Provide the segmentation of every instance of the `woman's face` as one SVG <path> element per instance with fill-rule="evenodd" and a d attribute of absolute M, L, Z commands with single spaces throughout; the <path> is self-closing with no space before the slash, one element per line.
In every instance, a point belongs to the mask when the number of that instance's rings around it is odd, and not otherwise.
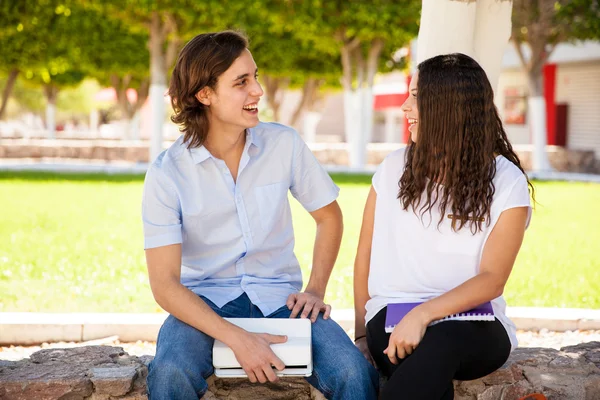
<path fill-rule="evenodd" d="M 258 103 L 264 92 L 257 80 L 258 69 L 249 50 L 244 50 L 241 54 L 223 74 L 219 77 L 215 90 L 202 90 L 197 96 L 202 103 L 209 106 L 208 114 L 211 130 L 218 131 L 239 131 L 256 126 L 259 122 L 258 113 Z"/>
<path fill-rule="evenodd" d="M 411 140 L 416 143 L 418 135 L 418 130 L 419 116 L 417 104 L 417 93 L 418 71 L 413 76 L 410 83 L 409 88 L 409 92 L 408 96 L 406 100 L 402 105 L 402 109 L 409 125 L 409 130 L 411 134 Z"/>

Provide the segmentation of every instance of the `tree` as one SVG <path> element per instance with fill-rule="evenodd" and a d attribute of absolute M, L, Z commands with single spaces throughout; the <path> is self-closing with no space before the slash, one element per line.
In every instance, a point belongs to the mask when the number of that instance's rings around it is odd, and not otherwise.
<path fill-rule="evenodd" d="M 86 0 L 76 0 L 82 5 L 95 8 L 109 17 L 119 19 L 129 26 L 134 32 L 147 33 L 150 58 L 150 77 L 149 94 L 153 117 L 150 154 L 151 161 L 162 151 L 162 128 L 165 117 L 164 97 L 167 87 L 167 73 L 171 68 L 183 42 L 201 32 L 221 30 L 236 26 L 242 26 L 254 16 L 259 7 L 257 1 L 250 5 L 244 2 L 232 0 L 206 0 L 201 2 L 188 0 L 174 0 L 167 2 L 151 0 L 108 0 L 101 2 L 90 2 Z"/>
<path fill-rule="evenodd" d="M 103 85 L 113 87 L 117 96 L 117 103 L 123 119 L 127 121 L 127 128 L 126 137 L 137 137 L 138 128 L 137 119 L 134 118 L 147 99 L 149 91 L 149 66 L 148 33 L 131 31 L 121 20 L 109 18 L 95 10 L 85 10 L 93 15 L 85 29 L 89 33 L 84 36 L 86 45 L 83 57 L 89 74 L 95 78 Z M 128 98 L 127 93 L 130 89 L 134 89 L 137 95 L 135 100 Z"/>
<path fill-rule="evenodd" d="M 373 87 L 375 76 L 380 67 L 382 58 L 391 58 L 391 53 L 407 44 L 417 33 L 420 6 L 421 1 L 374 0 L 367 3 L 359 0 L 311 0 L 300 2 L 288 1 L 289 9 L 288 22 L 300 40 L 311 43 L 314 48 L 326 52 L 339 54 L 343 72 L 341 81 L 344 91 L 344 111 L 346 138 L 350 145 L 350 158 L 352 167 L 363 167 L 366 161 L 366 146 L 371 137 L 373 114 Z"/>
<path fill-rule="evenodd" d="M 278 33 L 271 33 L 267 25 L 266 29 L 262 28 L 248 31 L 250 38 L 253 55 L 261 72 L 261 79 L 264 84 L 268 104 L 273 112 L 273 120 L 280 121 L 279 110 L 283 100 L 284 92 L 288 87 L 302 89 L 301 98 L 292 114 L 291 120 L 286 122 L 293 126 L 305 110 L 310 109 L 315 102 L 320 86 L 327 81 L 338 77 L 341 73 L 337 54 L 330 54 L 308 47 L 288 32 Z"/>
<path fill-rule="evenodd" d="M 0 60 L 0 70 L 6 72 L 8 77 L 0 101 L 0 118 L 3 117 L 8 99 L 13 89 L 18 76 L 25 70 L 39 69 L 41 64 L 53 61 L 52 57 L 46 57 L 51 50 L 47 42 L 47 38 L 55 33 L 55 27 L 63 22 L 70 16 L 70 11 L 66 11 L 61 2 L 53 0 L 48 0 L 44 2 L 32 0 L 25 0 L 17 2 L 0 2 L 0 46 L 2 53 Z M 61 62 L 54 62 L 54 67 Z M 60 38 L 57 42 L 64 43 Z"/>
<path fill-rule="evenodd" d="M 569 41 L 600 38 L 600 2 L 596 0 L 540 0 L 536 1 L 526 0 L 514 0 L 512 20 L 512 40 L 522 65 L 523 69 L 527 76 L 529 92 L 529 105 L 534 145 L 534 158 L 533 163 L 534 171 L 542 171 L 550 169 L 546 152 L 547 135 L 546 130 L 546 112 L 544 98 L 543 68 L 557 44 Z M 528 43 L 530 54 L 528 58 L 523 50 L 523 43 Z"/>
<path fill-rule="evenodd" d="M 70 0 L 46 0 L 44 1 L 25 1 L 3 6 L 0 10 L 5 22 L 0 27 L 0 39 L 7 56 L 2 63 L 5 69 L 10 67 L 12 77 L 22 72 L 26 79 L 36 82 L 43 86 L 47 101 L 46 126 L 50 137 L 54 137 L 55 127 L 55 108 L 58 91 L 61 87 L 75 85 L 83 80 L 85 73 L 79 61 L 82 49 L 72 45 L 71 38 L 82 33 L 74 29 L 74 22 L 83 17 L 78 14 L 72 15 L 73 8 Z M 8 97 L 9 91 L 5 90 L 5 102 Z M 49 41 L 48 36 L 54 39 Z"/>

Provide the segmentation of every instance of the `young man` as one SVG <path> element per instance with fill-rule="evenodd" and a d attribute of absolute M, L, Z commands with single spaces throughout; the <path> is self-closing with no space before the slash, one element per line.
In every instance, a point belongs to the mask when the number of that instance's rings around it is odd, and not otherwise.
<path fill-rule="evenodd" d="M 257 80 L 257 69 L 245 38 L 238 33 L 227 31 L 196 36 L 181 51 L 172 76 L 169 91 L 175 113 L 171 120 L 180 125 L 183 135 L 154 161 L 147 173 L 144 187 L 143 210 L 146 255 L 151 287 L 156 300 L 170 315 L 160 330 L 156 356 L 150 367 L 148 381 L 150 399 L 191 399 L 203 396 L 207 389 L 206 379 L 213 373 L 212 350 L 214 339 L 222 341 L 232 349 L 251 382 L 264 382 L 277 380 L 273 367 L 281 370 L 284 366 L 271 350 L 269 344 L 285 342 L 286 337 L 250 333 L 226 321 L 223 317 L 311 318 L 314 373 L 307 380 L 329 399 L 376 399 L 378 375 L 338 324 L 329 318 L 330 308 L 323 300 L 327 283 L 339 250 L 342 233 L 342 215 L 336 200 L 339 190 L 294 130 L 278 124 L 259 122 L 257 105 L 263 92 Z M 294 254 L 294 236 L 287 194 L 288 190 L 316 220 L 317 228 L 311 277 L 303 293 L 300 265 Z"/>

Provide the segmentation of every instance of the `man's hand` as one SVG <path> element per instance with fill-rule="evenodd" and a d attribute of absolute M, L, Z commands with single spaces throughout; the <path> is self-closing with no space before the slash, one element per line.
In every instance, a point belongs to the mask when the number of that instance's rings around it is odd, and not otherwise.
<path fill-rule="evenodd" d="M 301 318 L 307 318 L 310 314 L 310 318 L 313 323 L 317 320 L 319 312 L 323 312 L 323 318 L 328 319 L 331 312 L 331 306 L 324 303 L 323 299 L 309 292 L 292 293 L 288 298 L 286 304 L 291 311 L 290 318 L 296 318 L 301 311 Z"/>
<path fill-rule="evenodd" d="M 272 366 L 281 372 L 285 367 L 284 363 L 274 354 L 269 344 L 279 343 L 283 343 L 287 341 L 287 337 L 282 335 L 273 335 L 265 333 L 256 333 L 244 332 L 236 342 L 231 347 L 238 361 L 252 383 L 261 382 L 259 383 L 273 382 L 277 381 L 278 377 L 273 370 Z"/>
<path fill-rule="evenodd" d="M 412 353 L 422 339 L 424 335 L 429 322 L 418 307 L 408 313 L 395 327 L 390 337 L 388 345 L 384 352 L 388 357 L 392 364 L 398 364 L 398 358 L 403 359 Z"/>
<path fill-rule="evenodd" d="M 361 352 L 368 362 L 376 368 L 377 368 L 376 364 L 372 357 L 367 344 L 367 340 L 365 336 L 355 341 L 355 345 Z"/>

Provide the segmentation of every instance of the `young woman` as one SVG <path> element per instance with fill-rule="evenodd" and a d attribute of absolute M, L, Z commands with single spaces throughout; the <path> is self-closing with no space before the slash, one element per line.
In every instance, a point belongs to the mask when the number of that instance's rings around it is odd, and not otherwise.
<path fill-rule="evenodd" d="M 276 335 L 250 333 L 228 322 L 223 317 L 252 318 L 310 318 L 312 323 L 313 375 L 306 379 L 330 399 L 376 399 L 378 373 L 364 358 L 340 326 L 329 318 L 330 308 L 323 300 L 328 280 L 337 256 L 342 234 L 342 215 L 336 200 L 339 190 L 294 130 L 279 124 L 259 122 L 258 105 L 263 92 L 257 80 L 257 67 L 249 50 L 246 38 L 238 33 L 227 31 L 197 35 L 182 49 L 174 69 L 169 90 L 175 112 L 172 120 L 181 126 L 183 135 L 156 159 L 149 168 L 144 185 L 143 214 L 146 257 L 152 291 L 159 305 L 170 314 L 159 332 L 156 356 L 149 367 L 148 384 L 150 400 L 198 399 L 207 391 L 207 378 L 213 373 L 212 348 L 215 337 L 229 346 L 252 382 L 276 381 L 276 370 L 285 367 L 270 348 L 270 343 L 284 343 L 287 338 Z M 294 236 L 288 195 L 289 191 L 314 218 L 317 228 L 311 277 L 304 291 L 299 263 L 294 253 Z"/>
<path fill-rule="evenodd" d="M 484 71 L 472 58 L 462 54 L 436 56 L 421 63 L 410 84 L 408 100 L 402 105 L 412 134 L 407 147 L 390 154 L 379 167 L 373 178 L 365 209 L 355 264 L 356 345 L 388 380 L 381 393 L 382 399 L 443 400 L 453 399 L 453 379 L 473 380 L 491 373 L 503 364 L 516 344 L 515 327 L 505 314 L 505 304 L 502 294 L 521 244 L 531 214 L 529 182 L 508 140 L 493 102 L 493 91 Z M 491 301 L 493 321 L 471 321 L 453 320 L 430 324 L 445 317 L 472 309 Z M 395 326 L 391 334 L 384 331 L 388 305 L 396 303 L 418 303 Z"/>

